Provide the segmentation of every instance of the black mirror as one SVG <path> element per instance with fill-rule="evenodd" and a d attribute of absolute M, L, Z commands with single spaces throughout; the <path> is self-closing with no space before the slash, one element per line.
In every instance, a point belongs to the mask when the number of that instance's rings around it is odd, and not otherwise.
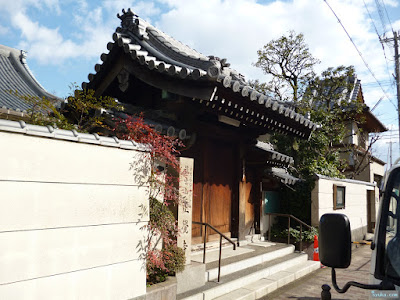
<path fill-rule="evenodd" d="M 325 214 L 320 218 L 319 231 L 319 257 L 322 264 L 329 267 L 336 268 L 347 268 L 351 262 L 351 239 L 350 222 L 346 215 L 340 214 Z"/>

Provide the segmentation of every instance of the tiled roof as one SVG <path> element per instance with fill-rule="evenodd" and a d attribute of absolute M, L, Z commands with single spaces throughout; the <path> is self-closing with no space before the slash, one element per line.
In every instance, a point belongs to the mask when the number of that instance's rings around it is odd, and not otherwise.
<path fill-rule="evenodd" d="M 361 126 L 369 132 L 384 132 L 388 130 L 384 124 L 374 115 L 368 106 L 367 105 L 364 109 L 363 113 L 366 120 L 365 121 Z M 348 99 L 352 101 L 356 101 L 359 94 L 360 94 L 362 103 L 365 103 L 363 95 L 362 90 L 361 80 L 357 79 L 354 82 L 353 88 L 350 92 L 348 96 Z"/>
<path fill-rule="evenodd" d="M 286 170 L 281 168 L 276 168 L 274 167 L 272 168 L 266 172 L 267 174 L 272 176 L 279 180 L 283 183 L 289 185 L 293 185 L 298 182 L 302 180 L 289 174 Z"/>
<path fill-rule="evenodd" d="M 21 95 L 25 95 L 36 96 L 41 98 L 44 97 L 52 99 L 57 99 L 57 97 L 49 93 L 39 84 L 30 71 L 25 60 L 26 56 L 24 51 L 11 48 L 0 44 L 0 109 L 5 109 L 19 112 L 23 112 L 29 109 L 30 105 L 17 96 L 10 93 L 10 91 L 14 92 L 17 91 Z"/>
<path fill-rule="evenodd" d="M 255 147 L 264 151 L 267 153 L 268 159 L 270 164 L 274 164 L 279 165 L 286 166 L 294 163 L 294 159 L 291 157 L 278 152 L 273 150 L 272 148 L 272 144 L 259 141 L 258 140 L 255 146 Z"/>
<path fill-rule="evenodd" d="M 259 126 L 267 127 L 274 130 L 296 135 L 307 138 L 316 128 L 316 124 L 296 112 L 291 108 L 267 95 L 258 92 L 249 85 L 241 74 L 230 67 L 226 60 L 213 56 L 206 56 L 194 50 L 152 26 L 129 9 L 118 16 L 121 20 L 121 27 L 118 27 L 113 35 L 114 42 L 106 45 L 110 53 L 101 55 L 102 64 L 97 64 L 95 68 L 96 74 L 88 74 L 89 82 L 81 84 L 83 88 L 94 88 L 97 77 L 108 60 L 112 59 L 111 51 L 118 46 L 135 61 L 149 70 L 184 80 L 200 82 L 210 82 L 220 89 L 224 89 L 229 93 L 239 95 L 245 101 L 251 102 L 256 106 L 258 111 L 250 110 L 243 107 L 236 108 L 228 107 L 231 102 L 220 97 L 211 97 L 211 99 L 198 99 L 200 103 L 209 105 L 211 100 L 216 100 L 212 107 L 223 108 L 225 115 L 240 118 Z M 240 115 L 244 108 L 249 116 Z M 271 114 L 278 117 L 271 118 Z M 288 120 L 283 122 L 278 120 Z"/>
<path fill-rule="evenodd" d="M 116 137 L 110 137 L 100 136 L 97 134 L 79 133 L 75 130 L 56 129 L 51 126 L 43 126 L 27 124 L 23 121 L 15 121 L 0 119 L 0 131 L 17 133 L 48 138 L 52 138 L 62 140 L 92 144 L 103 146 L 113 147 L 130 150 L 148 151 L 149 149 L 146 145 L 137 143 L 130 140 L 121 140 Z"/>
<path fill-rule="evenodd" d="M 354 84 L 353 89 L 350 94 L 349 97 L 350 100 L 355 101 L 357 98 L 359 92 L 361 88 L 361 80 L 357 79 Z"/>

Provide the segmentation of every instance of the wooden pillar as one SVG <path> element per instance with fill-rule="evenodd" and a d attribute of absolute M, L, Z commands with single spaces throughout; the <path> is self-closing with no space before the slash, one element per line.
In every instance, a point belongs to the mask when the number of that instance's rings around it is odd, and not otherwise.
<path fill-rule="evenodd" d="M 186 264 L 190 264 L 191 258 L 192 220 L 192 210 L 193 188 L 193 174 L 194 160 L 191 158 L 179 157 L 180 163 L 179 186 L 179 194 L 178 217 L 178 226 L 180 230 L 180 234 L 177 239 L 177 245 L 183 249 L 184 249 L 186 258 Z"/>
<path fill-rule="evenodd" d="M 246 162 L 244 156 L 245 158 L 245 149 L 244 145 L 241 145 L 239 153 L 240 162 L 239 165 L 241 168 L 239 175 L 239 187 L 238 216 L 238 241 L 245 240 L 246 230 L 245 218 L 246 208 Z"/>

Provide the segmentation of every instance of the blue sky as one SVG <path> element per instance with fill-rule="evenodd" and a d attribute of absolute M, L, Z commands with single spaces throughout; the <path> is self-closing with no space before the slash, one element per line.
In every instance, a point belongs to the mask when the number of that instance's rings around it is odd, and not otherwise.
<path fill-rule="evenodd" d="M 141 17 L 171 36 L 205 54 L 226 58 L 230 64 L 248 79 L 268 80 L 264 74 L 252 65 L 257 59 L 256 51 L 272 39 L 276 38 L 292 30 L 303 33 L 313 55 L 320 59 L 321 63 L 317 68 L 318 73 L 330 66 L 354 65 L 362 83 L 365 101 L 372 108 L 383 95 L 384 97 L 374 111 L 378 117 L 391 131 L 385 134 L 376 145 L 374 154 L 383 160 L 387 160 L 387 146 L 391 135 L 394 142 L 398 140 L 397 104 L 393 76 L 393 47 L 387 45 L 384 53 L 376 32 L 380 35 L 392 36 L 391 29 L 400 30 L 400 4 L 398 0 L 379 0 L 384 18 L 383 25 L 379 16 L 375 0 L 296 0 L 281 1 L 267 0 L 262 1 L 250 0 L 149 0 L 143 1 L 109 0 L 0 0 L 0 44 L 28 51 L 27 63 L 38 81 L 50 92 L 60 97 L 69 96 L 71 84 L 75 83 L 80 86 L 94 70 L 94 65 L 100 61 L 100 54 L 108 52 L 105 45 L 112 40 L 112 34 L 121 21 L 115 16 L 124 8 L 130 8 Z M 332 7 L 375 76 L 381 83 L 388 99 L 378 85 L 327 4 Z M 393 157 L 399 157 L 399 143 L 393 145 Z"/>

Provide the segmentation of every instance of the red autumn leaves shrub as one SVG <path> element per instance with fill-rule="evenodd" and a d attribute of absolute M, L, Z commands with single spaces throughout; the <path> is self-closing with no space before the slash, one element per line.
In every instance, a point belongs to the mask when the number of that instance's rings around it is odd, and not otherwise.
<path fill-rule="evenodd" d="M 139 116 L 131 117 L 117 122 L 116 132 L 118 137 L 123 139 L 130 140 L 147 145 L 149 148 L 148 158 L 151 165 L 151 173 L 148 180 L 150 188 L 149 202 L 150 206 L 149 210 L 150 220 L 148 227 L 149 235 L 147 239 L 146 252 L 146 258 L 147 280 L 148 284 L 152 284 L 165 281 L 167 276 L 183 270 L 185 261 L 185 255 L 183 250 L 176 245 L 176 239 L 179 230 L 174 216 L 168 208 L 169 204 L 178 204 L 179 197 L 178 186 L 179 188 L 178 176 L 173 174 L 179 174 L 179 161 L 177 157 L 179 154 L 178 148 L 183 146 L 182 142 L 175 138 L 163 135 L 158 132 L 151 126 L 145 123 L 143 116 Z M 162 248 L 156 246 L 160 240 L 162 244 Z M 157 166 L 165 166 L 162 168 L 157 168 Z M 167 168 L 168 172 L 163 171 Z"/>

